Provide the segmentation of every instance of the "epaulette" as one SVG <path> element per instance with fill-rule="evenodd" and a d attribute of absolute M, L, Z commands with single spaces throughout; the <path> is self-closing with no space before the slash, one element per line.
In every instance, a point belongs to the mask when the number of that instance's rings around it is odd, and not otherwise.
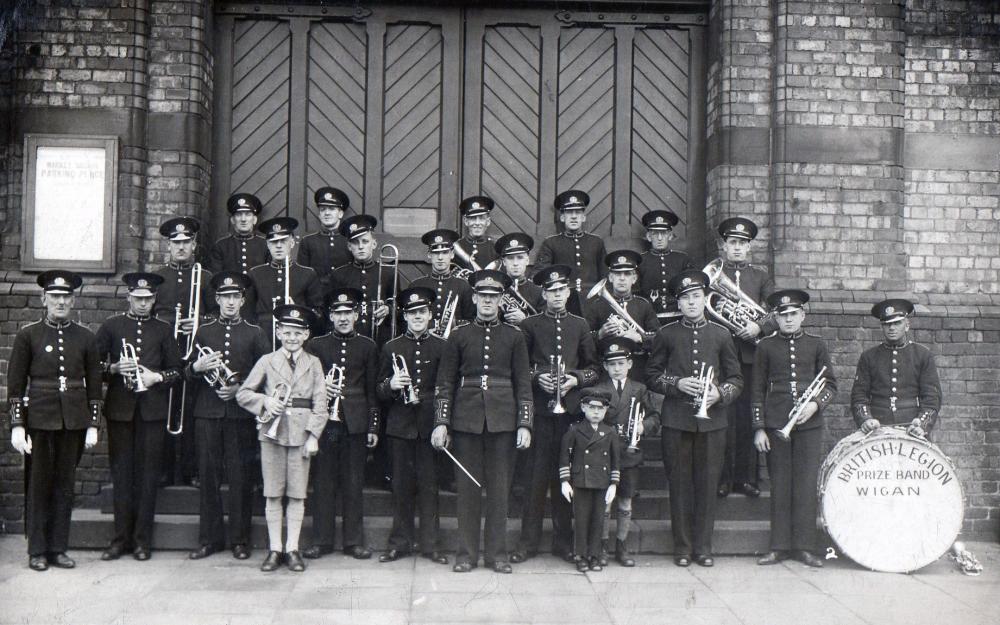
<path fill-rule="evenodd" d="M 500 321 L 501 324 L 511 328 L 518 331 L 518 332 L 522 332 L 521 331 L 520 327 L 514 324 L 509 323 L 505 321 Z"/>
<path fill-rule="evenodd" d="M 37 325 L 41 324 L 44 320 L 40 319 L 28 323 L 20 328 L 22 329 L 26 329 L 31 327 Z"/>
<path fill-rule="evenodd" d="M 257 269 L 270 266 L 269 262 L 265 263 L 263 263 L 250 268 L 251 272 Z"/>
<path fill-rule="evenodd" d="M 367 335 L 356 334 L 355 338 L 361 338 L 366 340 L 374 345 L 376 345 L 375 341 L 370 337 L 366 336 Z"/>
<path fill-rule="evenodd" d="M 710 319 L 706 319 L 706 322 L 719 328 L 726 331 L 727 333 L 731 333 L 729 329 L 725 326 L 717 322 Z"/>
<path fill-rule="evenodd" d="M 199 325 L 199 329 L 211 326 L 211 325 L 219 323 L 217 319 L 213 319 L 206 323 L 204 323 Z"/>
<path fill-rule="evenodd" d="M 254 328 L 261 329 L 261 326 L 257 324 L 253 323 L 250 322 L 245 319 L 241 318 L 241 322 L 244 323 L 249 326 Z"/>
<path fill-rule="evenodd" d="M 572 317 L 574 317 L 585 321 L 587 320 L 583 317 L 567 311 L 567 316 Z"/>
<path fill-rule="evenodd" d="M 469 326 L 472 322 L 468 320 L 458 319 L 454 323 L 453 330 Z"/>
<path fill-rule="evenodd" d="M 678 324 L 681 322 L 681 318 L 679 318 L 672 321 L 662 326 L 661 325 L 661 329 L 667 328 Z"/>
<path fill-rule="evenodd" d="M 803 334 L 807 336 L 809 336 L 813 338 L 822 339 L 822 337 L 816 334 L 813 334 L 807 331 L 803 330 Z"/>

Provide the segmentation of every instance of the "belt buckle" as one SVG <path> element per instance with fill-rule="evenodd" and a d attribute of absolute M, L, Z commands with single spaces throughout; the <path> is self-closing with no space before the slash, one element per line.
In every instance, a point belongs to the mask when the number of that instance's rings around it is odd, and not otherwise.
<path fill-rule="evenodd" d="M 897 411 L 896 403 L 898 398 L 894 397 L 890 397 L 890 409 L 893 413 Z"/>
<path fill-rule="evenodd" d="M 480 378 L 480 385 L 482 390 L 484 391 L 488 390 L 488 375 L 481 375 Z"/>
<path fill-rule="evenodd" d="M 58 387 L 59 392 L 63 392 L 67 390 L 67 376 L 58 376 L 59 384 L 59 389 Z"/>

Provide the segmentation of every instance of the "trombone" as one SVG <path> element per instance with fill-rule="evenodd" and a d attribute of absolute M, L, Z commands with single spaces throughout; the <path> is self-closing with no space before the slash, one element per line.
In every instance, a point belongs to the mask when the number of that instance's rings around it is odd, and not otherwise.
<path fill-rule="evenodd" d="M 189 298 L 186 318 L 182 316 L 182 305 L 178 302 L 175 308 L 174 337 L 176 341 L 180 335 L 186 334 L 186 347 L 182 359 L 186 360 L 193 354 L 195 342 L 195 335 L 199 327 L 200 315 L 202 276 L 202 264 L 195 262 L 192 267 L 191 274 L 191 282 L 189 290 Z M 182 326 L 185 321 L 192 321 L 192 327 L 189 333 L 184 332 Z"/>
<path fill-rule="evenodd" d="M 454 292 L 449 291 L 443 310 L 441 317 L 433 333 L 440 338 L 447 339 L 450 335 L 451 330 L 453 329 L 458 301 L 458 297 Z"/>
<path fill-rule="evenodd" d="M 698 409 L 695 415 L 696 419 L 708 419 L 710 418 L 707 412 L 708 408 L 708 395 L 712 384 L 713 374 L 713 366 L 706 367 L 705 363 L 702 363 L 701 370 L 698 378 L 698 382 L 701 386 L 701 391 L 694 401 Z"/>
<path fill-rule="evenodd" d="M 775 433 L 777 437 L 786 442 L 790 440 L 790 433 L 801 417 L 806 405 L 810 402 L 816 399 L 826 386 L 827 380 L 824 375 L 827 368 L 825 365 L 805 390 L 803 395 L 796 399 L 792 409 L 789 414 L 789 419 L 786 425 Z"/>
<path fill-rule="evenodd" d="M 588 300 L 598 295 L 606 301 L 620 321 L 624 331 L 628 330 L 632 330 L 643 336 L 645 332 L 641 325 L 632 318 L 625 307 L 618 302 L 606 287 L 607 279 L 605 278 L 595 284 L 590 290 L 587 295 Z"/>
<path fill-rule="evenodd" d="M 411 380 L 410 384 L 404 386 L 401 391 L 404 405 L 414 405 L 419 403 L 418 389 L 416 389 Z M 395 376 L 410 376 L 405 358 L 401 355 L 394 352 L 392 355 L 392 365 Z"/>
<path fill-rule="evenodd" d="M 345 371 L 343 367 L 334 363 L 331 367 L 325 378 L 326 383 L 343 387 L 345 376 Z M 329 421 L 339 422 L 343 421 L 339 413 L 339 409 L 342 395 L 338 394 L 335 398 L 329 409 Z"/>
<path fill-rule="evenodd" d="M 550 378 L 555 386 L 554 391 L 554 397 L 548 404 L 551 409 L 553 414 L 564 414 L 566 410 L 562 403 L 562 393 L 561 389 L 565 376 L 565 365 L 561 355 L 557 356 L 550 356 Z"/>
<path fill-rule="evenodd" d="M 125 386 L 136 393 L 145 392 L 147 388 L 142 381 L 140 367 L 135 346 L 122 338 L 122 347 L 120 359 L 125 360 L 132 363 L 135 367 L 134 373 L 124 375 Z"/>
<path fill-rule="evenodd" d="M 222 388 L 238 383 L 239 374 L 231 370 L 223 360 L 219 365 L 204 373 L 204 380 L 211 386 Z M 218 353 L 210 349 L 199 344 L 195 344 L 195 349 L 199 358 L 211 356 Z"/>
<path fill-rule="evenodd" d="M 377 336 L 376 310 L 382 305 L 382 296 L 383 272 L 388 268 L 392 273 L 391 293 L 385 304 L 389 305 L 390 331 L 390 339 L 395 337 L 397 329 L 396 310 L 396 302 L 399 274 L 399 250 L 394 244 L 385 244 L 380 249 L 378 263 L 379 267 L 375 301 L 370 314 L 371 339 L 376 340 Z"/>
<path fill-rule="evenodd" d="M 270 423 L 268 429 L 264 432 L 264 436 L 269 439 L 273 440 L 277 438 L 277 431 L 280 420 L 288 406 L 292 391 L 291 387 L 288 383 L 281 382 L 276 385 L 270 396 L 279 400 L 282 404 L 282 408 L 277 414 L 271 414 L 264 408 L 256 418 L 259 430 L 265 425 Z"/>

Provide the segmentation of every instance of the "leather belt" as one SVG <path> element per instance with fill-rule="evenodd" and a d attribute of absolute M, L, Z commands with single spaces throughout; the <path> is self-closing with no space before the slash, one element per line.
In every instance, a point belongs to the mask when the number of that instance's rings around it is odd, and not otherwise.
<path fill-rule="evenodd" d="M 288 407 L 291 408 L 301 408 L 312 409 L 313 405 L 312 399 L 306 398 L 293 398 L 289 400 Z"/>
<path fill-rule="evenodd" d="M 32 380 L 30 384 L 30 389 L 35 390 L 60 390 L 58 391 L 85 389 L 86 387 L 84 380 L 68 379 L 63 376 L 53 380 Z"/>

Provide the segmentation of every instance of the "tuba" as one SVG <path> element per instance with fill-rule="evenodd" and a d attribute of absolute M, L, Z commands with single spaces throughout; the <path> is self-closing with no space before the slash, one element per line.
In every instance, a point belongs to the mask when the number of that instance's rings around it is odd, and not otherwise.
<path fill-rule="evenodd" d="M 704 267 L 703 271 L 709 279 L 709 286 L 711 291 L 706 298 L 706 311 L 721 324 L 734 333 L 742 331 L 749 322 L 759 323 L 767 314 L 766 310 L 747 295 L 723 273 L 723 259 L 716 259 Z M 754 338 L 754 343 L 759 342 L 759 338 Z"/>
<path fill-rule="evenodd" d="M 775 433 L 777 437 L 786 442 L 790 440 L 790 435 L 791 431 L 801 417 L 806 405 L 817 397 L 826 387 L 827 381 L 824 375 L 827 368 L 828 367 L 824 366 L 803 393 L 803 395 L 796 399 L 792 409 L 789 414 L 789 419 L 786 425 Z"/>
<path fill-rule="evenodd" d="M 259 430 L 265 425 L 270 424 L 269 428 L 264 432 L 264 436 L 269 439 L 273 440 L 277 438 L 277 431 L 280 420 L 288 406 L 292 391 L 291 386 L 283 382 L 277 384 L 272 392 L 271 397 L 279 399 L 282 403 L 282 410 L 276 414 L 269 414 L 265 408 L 256 418 Z"/>

